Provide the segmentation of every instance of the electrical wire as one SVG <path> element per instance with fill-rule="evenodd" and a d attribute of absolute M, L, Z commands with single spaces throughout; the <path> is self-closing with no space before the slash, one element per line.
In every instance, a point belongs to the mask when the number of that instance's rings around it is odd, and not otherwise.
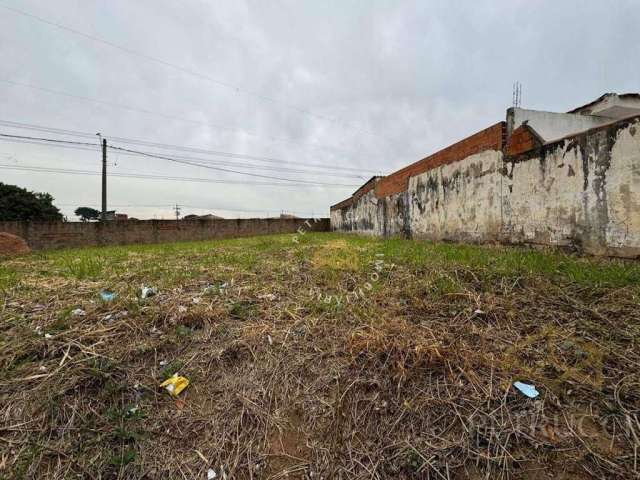
<path fill-rule="evenodd" d="M 235 127 L 222 126 L 211 122 L 190 119 L 169 115 L 151 110 L 131 106 L 84 96 L 24 83 L 14 81 L 8 79 L 0 78 L 0 81 L 16 86 L 33 89 L 47 93 L 99 104 L 134 112 L 149 115 L 154 115 L 166 119 L 207 126 L 236 133 L 240 133 L 258 138 L 267 138 L 271 141 L 295 144 L 323 150 L 328 150 L 339 151 L 351 154 L 354 153 L 334 146 L 326 146 L 318 144 L 315 142 L 305 142 L 288 138 L 270 137 L 263 137 L 259 134 Z"/>
<path fill-rule="evenodd" d="M 204 154 L 235 159 L 245 159 L 268 163 L 285 164 L 335 170 L 340 170 L 367 173 L 379 174 L 381 171 L 354 167 L 348 167 L 337 165 L 331 165 L 288 161 L 283 159 L 271 157 L 212 150 L 202 148 L 176 145 L 155 142 L 124 137 L 120 137 L 104 134 L 103 136 L 107 138 L 111 141 L 115 141 L 119 143 L 152 147 L 161 149 L 181 151 L 192 153 Z M 0 120 L 0 125 L 18 129 L 22 129 L 62 135 L 90 138 L 95 138 L 95 134 L 70 130 L 5 120 Z"/>
<path fill-rule="evenodd" d="M 112 150 L 136 154 L 140 156 L 165 160 L 180 164 L 195 166 L 228 173 L 232 173 L 254 177 L 291 182 L 296 182 L 302 184 L 326 186 L 335 185 L 327 182 L 308 181 L 304 180 L 273 176 L 241 171 L 218 167 L 207 164 L 176 158 L 158 155 L 153 153 L 138 151 L 115 146 L 107 146 Z M 53 144 L 91 146 L 95 148 L 94 145 L 89 143 L 40 137 L 22 136 L 6 134 L 0 134 L 0 139 L 5 138 L 12 140 L 34 141 L 41 145 L 45 142 L 50 142 Z"/>
<path fill-rule="evenodd" d="M 186 68 L 153 56 L 148 55 L 76 29 L 15 8 L 4 4 L 0 4 L 1 7 L 12 12 L 32 19 L 40 22 L 108 46 L 133 56 L 145 59 L 196 77 L 213 83 L 225 88 L 275 104 L 279 104 L 305 115 L 336 124 L 354 127 L 363 132 L 380 139 L 380 134 L 368 130 L 352 122 L 348 122 L 328 117 L 324 115 L 317 114 L 305 108 L 271 97 L 216 79 L 197 71 Z"/>
<path fill-rule="evenodd" d="M 121 173 L 116 172 L 114 173 L 109 173 L 109 177 L 117 177 L 141 179 L 151 179 L 172 181 L 225 184 L 233 185 L 254 186 L 289 187 L 320 187 L 351 188 L 356 187 L 359 185 L 336 184 L 319 185 L 304 183 L 284 183 L 262 182 L 249 182 L 193 177 L 170 176 L 147 174 Z M 7 170 L 36 172 L 65 174 L 84 175 L 93 175 L 100 176 L 102 172 L 88 170 L 66 169 L 59 168 L 23 165 L 19 166 L 14 164 L 0 164 L 0 169 Z"/>

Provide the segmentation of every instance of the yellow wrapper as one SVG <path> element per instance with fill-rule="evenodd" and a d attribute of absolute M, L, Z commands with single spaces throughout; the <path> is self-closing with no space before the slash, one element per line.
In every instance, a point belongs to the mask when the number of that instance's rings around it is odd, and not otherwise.
<path fill-rule="evenodd" d="M 189 384 L 189 380 L 187 378 L 174 374 L 174 375 L 160 384 L 159 386 L 166 389 L 173 397 L 177 397 Z"/>

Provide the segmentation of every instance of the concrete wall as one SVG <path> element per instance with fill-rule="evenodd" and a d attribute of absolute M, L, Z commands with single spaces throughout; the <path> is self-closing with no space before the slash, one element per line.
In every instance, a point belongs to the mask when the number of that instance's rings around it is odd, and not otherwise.
<path fill-rule="evenodd" d="M 408 237 L 441 240 L 570 246 L 592 254 L 631 257 L 640 256 L 640 116 L 606 125 L 544 145 L 538 143 L 535 148 L 517 155 L 505 155 L 504 149 L 489 149 L 466 157 L 458 162 L 442 165 L 410 177 L 406 191 L 380 198 L 369 193 L 354 202 L 331 207 L 331 226 L 333 230 L 382 235 L 402 234 Z"/>
<path fill-rule="evenodd" d="M 7 232 L 24 238 L 31 248 L 35 250 L 54 248 L 142 243 L 155 243 L 181 241 L 201 240 L 270 234 L 295 233 L 300 227 L 306 231 L 329 231 L 329 219 L 281 219 L 235 219 L 175 221 L 176 220 L 117 221 L 102 223 L 62 222 L 0 222 L 0 232 Z"/>
<path fill-rule="evenodd" d="M 561 113 L 533 110 L 518 108 L 509 108 L 507 111 L 507 136 L 526 121 L 528 125 L 532 128 L 547 142 L 559 139 L 571 134 L 574 134 L 615 121 L 612 118 L 596 116 L 566 113 Z"/>
<path fill-rule="evenodd" d="M 503 217 L 502 233 L 506 240 L 517 243 L 522 242 L 549 245 L 574 245 L 594 254 L 627 256 L 631 257 L 640 255 L 640 119 L 636 118 L 596 129 L 546 145 L 535 151 L 515 157 L 506 158 L 502 193 Z"/>
<path fill-rule="evenodd" d="M 424 238 L 440 240 L 482 241 L 497 240 L 500 234 L 501 216 L 501 202 L 500 198 L 502 177 L 500 173 L 503 157 L 501 152 L 493 149 L 469 157 L 454 164 L 443 166 L 412 178 L 409 185 L 409 194 L 411 198 L 410 215 L 411 219 L 410 224 L 411 233 L 414 238 Z"/>

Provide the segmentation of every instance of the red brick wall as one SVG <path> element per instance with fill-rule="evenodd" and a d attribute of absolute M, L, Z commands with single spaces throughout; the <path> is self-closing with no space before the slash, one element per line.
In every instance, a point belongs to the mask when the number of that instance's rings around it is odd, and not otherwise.
<path fill-rule="evenodd" d="M 329 218 L 323 218 L 315 222 L 309 219 L 291 219 L 281 219 L 235 219 L 174 221 L 176 220 L 116 221 L 103 223 L 95 222 L 0 222 L 0 232 L 7 232 L 22 237 L 33 250 L 55 248 L 142 243 L 152 243 L 215 239 L 267 234 L 294 233 L 301 227 L 305 231 L 329 231 Z"/>
<path fill-rule="evenodd" d="M 382 179 L 376 184 L 375 191 L 377 197 L 381 198 L 407 190 L 409 177 L 414 176 L 440 166 L 456 162 L 474 154 L 487 150 L 502 150 L 504 143 L 504 138 L 506 131 L 506 122 L 500 122 L 464 139 L 400 170 L 397 171 Z"/>
<path fill-rule="evenodd" d="M 506 154 L 509 156 L 517 155 L 539 147 L 542 143 L 538 136 L 526 125 L 521 125 L 512 132 L 506 147 Z"/>

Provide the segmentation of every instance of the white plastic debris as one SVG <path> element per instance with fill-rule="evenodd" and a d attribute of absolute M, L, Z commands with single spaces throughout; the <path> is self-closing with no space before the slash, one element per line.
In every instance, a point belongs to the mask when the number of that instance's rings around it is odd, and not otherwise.
<path fill-rule="evenodd" d="M 268 294 L 259 295 L 258 297 L 259 299 L 274 300 L 277 298 L 275 294 L 270 293 Z"/>
<path fill-rule="evenodd" d="M 209 468 L 207 472 L 207 480 L 212 480 L 218 477 L 214 469 L 210 468 Z"/>
<path fill-rule="evenodd" d="M 47 367 L 43 365 L 42 364 L 39 368 L 39 370 L 43 372 L 47 371 Z"/>
<path fill-rule="evenodd" d="M 144 299 L 154 296 L 157 294 L 157 289 L 153 287 L 146 286 L 142 286 L 141 291 L 141 298 Z"/>
<path fill-rule="evenodd" d="M 523 394 L 529 398 L 536 398 L 539 394 L 535 386 L 525 383 L 517 381 L 512 385 Z"/>
<path fill-rule="evenodd" d="M 76 308 L 71 312 L 73 316 L 85 316 L 86 314 L 86 313 L 83 309 L 79 308 Z"/>
<path fill-rule="evenodd" d="M 47 333 L 45 333 L 44 336 L 45 339 L 49 339 L 53 337 L 51 334 Z"/>
<path fill-rule="evenodd" d="M 200 303 L 202 299 L 199 297 L 196 297 L 192 298 L 192 303 L 194 304 L 198 304 Z"/>
<path fill-rule="evenodd" d="M 168 363 L 169 362 L 165 360 L 161 360 L 159 363 L 160 366 L 166 366 Z"/>
<path fill-rule="evenodd" d="M 479 315 L 481 315 L 485 313 L 484 311 L 480 309 L 476 309 L 474 312 L 474 314 Z"/>

